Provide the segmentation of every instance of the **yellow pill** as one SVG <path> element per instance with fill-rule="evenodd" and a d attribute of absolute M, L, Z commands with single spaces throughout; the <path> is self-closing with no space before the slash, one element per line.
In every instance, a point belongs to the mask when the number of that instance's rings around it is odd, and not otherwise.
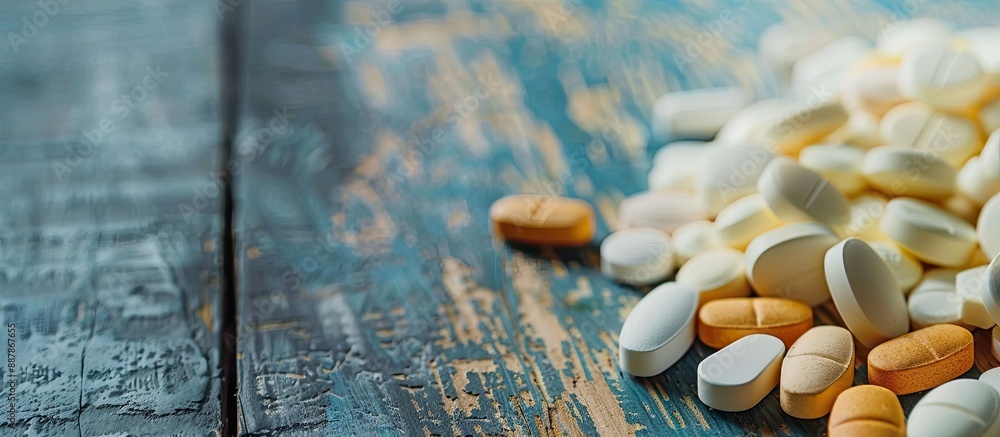
<path fill-rule="evenodd" d="M 852 386 L 854 375 L 854 362 L 855 352 L 852 334 L 846 329 L 835 326 L 819 326 L 811 329 L 804 334 L 792 345 L 782 363 L 779 398 L 782 409 L 791 416 L 803 419 L 813 419 L 821 417 L 829 413 L 838 395 Z"/>
<path fill-rule="evenodd" d="M 886 388 L 898 395 L 913 393 L 938 386 L 963 374 L 971 368 L 974 362 L 973 336 L 968 330 L 952 324 L 938 324 L 916 331 L 883 343 L 871 350 L 868 356 L 868 374 L 869 382 Z"/>
<path fill-rule="evenodd" d="M 494 202 L 491 207 L 489 215 L 493 225 L 494 232 L 508 241 L 520 243 L 559 246 L 582 246 L 587 244 L 593 239 L 596 228 L 594 213 L 592 207 L 582 200 L 556 196 L 522 194 L 506 196 Z"/>
<path fill-rule="evenodd" d="M 706 303 L 700 310 L 698 331 L 699 339 L 708 346 L 719 349 L 723 348 L 739 339 L 752 334 L 769 334 L 782 340 L 786 348 L 790 348 L 795 341 L 813 326 L 813 313 L 811 308 L 806 304 L 790 299 L 767 297 L 729 298 L 714 300 Z"/>
<path fill-rule="evenodd" d="M 906 437 L 906 431 L 905 416 L 897 396 L 890 391 L 882 387 L 874 385 L 862 385 L 847 389 L 837 397 L 829 418 L 828 429 L 828 437 L 852 437 L 856 436 L 877 437 Z"/>

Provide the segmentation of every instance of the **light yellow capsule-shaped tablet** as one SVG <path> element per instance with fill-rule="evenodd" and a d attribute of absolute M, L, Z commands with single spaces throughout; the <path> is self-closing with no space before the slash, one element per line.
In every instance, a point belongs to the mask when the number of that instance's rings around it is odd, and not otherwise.
<path fill-rule="evenodd" d="M 874 437 L 906 437 L 906 431 L 905 416 L 897 396 L 890 391 L 882 387 L 874 385 L 861 385 L 846 390 L 838 396 L 829 417 L 828 430 L 828 437 L 853 437 L 857 436 Z"/>
<path fill-rule="evenodd" d="M 596 228 L 593 210 L 589 204 L 582 200 L 556 196 L 538 195 L 512 195 L 501 198 L 494 202 L 490 209 L 489 215 L 493 225 L 494 232 L 508 241 L 520 243 L 559 246 L 584 246 L 592 240 Z"/>
<path fill-rule="evenodd" d="M 884 343 L 872 349 L 868 356 L 868 377 L 870 383 L 882 386 L 899 395 L 912 393 L 932 388 L 960 376 L 970 369 L 974 362 L 973 336 L 968 330 L 952 324 L 939 324 L 915 331 Z"/>
<path fill-rule="evenodd" d="M 813 419 L 821 417 L 829 413 L 838 395 L 851 386 L 853 381 L 855 352 L 852 334 L 846 329 L 835 326 L 819 326 L 813 328 L 800 337 L 790 348 L 783 361 L 780 380 L 780 405 L 786 413 L 796 418 Z"/>
<path fill-rule="evenodd" d="M 786 348 L 790 348 L 794 342 L 813 326 L 813 313 L 811 307 L 795 300 L 769 297 L 730 298 L 711 301 L 704 305 L 699 312 L 698 323 L 698 334 L 701 341 L 710 347 L 721 349 L 743 337 L 754 334 L 766 334 L 779 338 L 784 343 Z"/>

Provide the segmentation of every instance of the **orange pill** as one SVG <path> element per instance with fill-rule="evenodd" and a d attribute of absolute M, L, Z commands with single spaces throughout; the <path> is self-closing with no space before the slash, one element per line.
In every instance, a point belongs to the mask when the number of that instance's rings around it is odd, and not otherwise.
<path fill-rule="evenodd" d="M 782 363 L 779 385 L 779 401 L 783 411 L 796 418 L 811 419 L 822 417 L 830 412 L 838 395 L 852 386 L 853 381 L 855 353 L 852 334 L 846 329 L 836 326 L 818 326 L 803 334 L 788 351 Z"/>
<path fill-rule="evenodd" d="M 828 437 L 853 437 L 857 436 L 876 437 L 906 437 L 906 425 L 904 413 L 897 396 L 890 391 L 882 387 L 874 385 L 862 385 L 850 388 L 844 391 L 837 397 L 829 417 L 828 430 Z"/>
<path fill-rule="evenodd" d="M 935 387 L 962 375 L 971 368 L 974 362 L 973 336 L 968 330 L 952 324 L 939 324 L 915 331 L 883 343 L 872 349 L 868 356 L 868 374 L 869 382 L 886 388 L 898 395 L 913 393 Z"/>
<path fill-rule="evenodd" d="M 593 239 L 596 229 L 596 223 L 593 209 L 587 202 L 577 199 L 555 196 L 522 194 L 506 196 L 494 202 L 490 209 L 489 216 L 496 234 L 511 242 L 540 245 L 563 246 L 582 246 L 587 244 Z"/>
<path fill-rule="evenodd" d="M 813 326 L 813 311 L 808 305 L 791 299 L 768 297 L 748 297 L 719 299 L 707 302 L 699 312 L 698 336 L 701 341 L 711 347 L 720 349 L 743 337 L 753 334 L 768 334 L 781 339 L 787 350 L 801 336 Z"/>

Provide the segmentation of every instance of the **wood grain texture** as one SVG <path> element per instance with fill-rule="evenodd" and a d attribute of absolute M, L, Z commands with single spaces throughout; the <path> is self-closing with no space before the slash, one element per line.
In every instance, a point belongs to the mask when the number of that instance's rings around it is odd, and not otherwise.
<path fill-rule="evenodd" d="M 13 375 L 5 365 L 0 370 L 5 390 L 0 436 L 218 435 L 221 431 L 219 246 L 222 220 L 218 199 L 203 192 L 212 185 L 219 144 L 217 68 L 213 64 L 217 20 L 210 8 L 185 1 L 98 1 L 80 2 L 26 2 L 0 3 L 5 45 L 0 50 L 0 99 L 5 107 L 0 122 L 0 246 L 0 307 L 3 325 L 14 338 Z M 7 419 L 11 401 L 16 410 L 13 424 Z M 14 43 L 8 31 L 27 41 Z M 12 378 L 16 398 L 8 398 Z M 26 23 L 39 23 L 32 31 Z"/>
<path fill-rule="evenodd" d="M 822 435 L 827 420 L 797 420 L 782 413 L 775 391 L 750 412 L 724 413 L 708 409 L 696 398 L 695 373 L 698 362 L 713 351 L 698 342 L 676 366 L 653 378 L 631 378 L 617 368 L 617 335 L 625 317 L 644 292 L 614 284 L 599 274 L 597 245 L 574 251 L 505 246 L 490 236 L 486 211 L 493 200 L 511 192 L 561 194 L 590 200 L 599 213 L 599 237 L 616 228 L 617 202 L 643 188 L 651 150 L 647 124 L 652 101 L 664 91 L 736 82 L 763 95 L 775 91 L 775 79 L 763 73 L 752 51 L 761 30 L 782 17 L 808 22 L 825 20 L 870 36 L 899 5 L 874 5 L 857 2 L 790 2 L 774 10 L 738 1 L 687 1 L 643 6 L 640 2 L 541 1 L 405 2 L 397 9 L 389 2 L 314 3 L 271 0 L 250 5 L 246 102 L 240 140 L 237 209 L 239 397 L 240 433 L 246 435 L 580 435 Z M 997 12 L 979 1 L 958 8 L 927 5 L 916 13 L 983 23 Z M 993 365 L 982 335 L 977 333 L 978 369 Z M 819 323 L 838 323 L 835 310 L 829 304 L 816 312 Z M 901 397 L 908 412 L 921 394 Z M 862 365 L 855 380 L 866 382 Z"/>

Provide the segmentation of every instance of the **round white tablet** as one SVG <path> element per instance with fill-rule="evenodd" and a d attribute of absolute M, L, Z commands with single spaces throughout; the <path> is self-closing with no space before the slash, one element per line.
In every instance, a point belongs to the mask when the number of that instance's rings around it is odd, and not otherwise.
<path fill-rule="evenodd" d="M 961 116 L 939 112 L 924 104 L 917 102 L 912 102 L 897 106 L 886 113 L 880 124 L 880 133 L 887 144 L 909 147 L 930 153 L 958 169 L 967 159 L 977 153 L 982 145 L 978 126 L 971 121 Z"/>
<path fill-rule="evenodd" d="M 846 325 L 860 342 L 871 349 L 888 340 L 901 336 L 909 331 L 909 321 L 906 302 L 891 269 L 868 244 L 859 239 L 849 238 L 839 243 L 828 250 L 825 256 L 824 269 L 831 296 Z"/>
<path fill-rule="evenodd" d="M 851 219 L 845 233 L 847 236 L 859 238 L 865 241 L 870 242 L 888 239 L 879 228 L 879 222 L 884 212 L 887 201 L 885 198 L 871 194 L 863 194 L 852 200 L 850 204 Z"/>
<path fill-rule="evenodd" d="M 980 212 L 978 219 L 977 226 L 979 245 L 982 251 L 989 260 L 1000 254 L 1000 194 L 997 194 L 987 201 Z"/>
<path fill-rule="evenodd" d="M 963 109 L 974 104 L 980 97 L 987 85 L 987 77 L 975 56 L 971 51 L 956 49 L 944 41 L 938 41 L 910 51 L 903 57 L 900 73 L 900 87 L 904 95 L 921 101 L 935 107 L 950 110 Z"/>
<path fill-rule="evenodd" d="M 778 157 L 770 162 L 758 181 L 758 191 L 778 217 L 787 222 L 815 221 L 831 227 L 846 225 L 850 219 L 850 210 L 846 198 L 832 185 L 820 175 L 788 158 Z"/>
<path fill-rule="evenodd" d="M 758 180 L 768 164 L 775 156 L 763 146 L 716 147 L 707 152 L 701 164 L 698 176 L 696 190 L 702 203 L 707 206 L 709 215 L 714 216 L 726 206 L 743 197 L 756 193 Z"/>
<path fill-rule="evenodd" d="M 839 241 L 835 234 L 827 228 L 817 223 L 805 222 L 786 225 L 762 234 L 750 242 L 746 250 L 746 268 L 748 279 L 754 290 L 761 296 L 773 296 L 799 300 L 811 306 L 816 306 L 828 300 L 830 296 L 823 270 L 825 253 Z"/>
<path fill-rule="evenodd" d="M 648 227 L 654 227 L 669 232 L 686 223 L 707 218 L 705 207 L 693 193 L 678 191 L 658 191 L 654 192 L 642 192 L 626 198 L 619 205 L 619 220 L 623 228 Z"/>
<path fill-rule="evenodd" d="M 781 364 L 786 351 L 783 341 L 773 336 L 764 334 L 751 334 L 740 339 L 702 360 L 697 369 L 698 380 L 697 385 L 699 399 L 706 405 L 717 410 L 730 412 L 745 411 L 758 404 L 779 383 Z"/>
<path fill-rule="evenodd" d="M 812 145 L 804 148 L 798 158 L 801 165 L 814 171 L 827 180 L 844 195 L 852 195 L 865 189 L 867 184 L 861 173 L 862 163 L 865 157 L 865 149 L 859 147 L 846 145 Z"/>
<path fill-rule="evenodd" d="M 985 173 L 995 179 L 1000 179 L 1000 127 L 991 133 L 983 149 L 980 154 L 980 159 L 982 164 L 982 168 Z M 1000 105 L 1000 99 L 996 102 Z"/>
<path fill-rule="evenodd" d="M 664 232 L 655 228 L 633 228 L 617 231 L 605 238 L 600 247 L 602 273 L 620 282 L 632 285 L 645 285 L 662 282 L 673 274 L 676 265 L 671 245 L 670 237 Z"/>
<path fill-rule="evenodd" d="M 654 156 L 652 168 L 648 175 L 648 183 L 649 191 L 664 191 L 675 190 L 694 191 L 696 177 L 702 156 L 707 148 L 707 143 L 696 141 L 681 141 L 668 144 L 660 148 Z"/>
<path fill-rule="evenodd" d="M 981 158 L 974 156 L 967 161 L 958 173 L 956 179 L 956 185 L 959 193 L 963 196 L 971 201 L 978 206 L 982 206 L 987 201 L 994 195 L 1000 192 L 1000 179 L 988 175 L 983 168 Z"/>
<path fill-rule="evenodd" d="M 985 286 L 980 289 L 981 293 L 981 300 L 984 306 L 994 323 L 1000 323 L 1000 293 L 1000 255 L 997 255 L 989 265 L 985 278 Z"/>
<path fill-rule="evenodd" d="M 901 250 L 893 243 L 885 241 L 868 242 L 872 248 L 879 256 L 891 269 L 900 287 L 904 294 L 908 294 L 913 288 L 920 281 L 923 274 L 923 268 L 921 263 L 911 255 Z"/>
<path fill-rule="evenodd" d="M 713 224 L 710 222 L 701 220 L 687 223 L 677 228 L 671 235 L 673 249 L 676 256 L 678 265 L 683 265 L 695 256 L 713 249 L 724 247 L 724 246 Z"/>
<path fill-rule="evenodd" d="M 954 192 L 956 172 L 949 164 L 937 158 L 931 153 L 898 146 L 881 146 L 869 150 L 860 169 L 866 180 L 875 188 L 895 196 L 904 196 L 935 200 L 947 198 Z"/>
<path fill-rule="evenodd" d="M 895 198 L 888 202 L 880 224 L 881 231 L 900 246 L 922 261 L 942 267 L 961 267 L 969 259 L 976 244 L 976 231 L 969 223 L 958 217 L 927 202 L 909 198 Z"/>
<path fill-rule="evenodd" d="M 631 311 L 624 322 L 619 338 L 619 362 L 622 370 L 634 376 L 645 377 L 653 376 L 661 373 L 679 360 L 694 343 L 698 302 L 698 292 L 689 286 L 672 282 L 668 282 L 655 288 L 639 301 Z"/>
<path fill-rule="evenodd" d="M 956 379 L 936 387 L 919 400 L 908 417 L 907 432 L 908 437 L 943 437 L 992 436 L 1000 435 L 1000 395 L 990 384 L 972 379 Z"/>
<path fill-rule="evenodd" d="M 750 296 L 752 292 L 745 274 L 745 258 L 742 252 L 727 248 L 721 248 L 708 251 L 692 258 L 679 269 L 676 278 L 676 282 L 692 286 L 699 292 L 700 305 L 716 299 Z"/>
<path fill-rule="evenodd" d="M 983 289 L 988 287 L 987 280 L 988 266 L 979 266 L 959 272 L 956 277 L 956 291 L 961 301 L 960 313 L 963 322 L 976 327 L 985 329 L 996 325 L 986 308 L 983 298 Z"/>
<path fill-rule="evenodd" d="M 947 40 L 952 33 L 952 25 L 946 21 L 930 18 L 912 18 L 896 25 L 885 27 L 878 38 L 877 45 L 878 51 L 887 56 L 898 58 L 911 51 L 941 41 Z"/>
<path fill-rule="evenodd" d="M 921 329 L 932 325 L 945 323 L 963 325 L 960 312 L 961 306 L 961 301 L 955 289 L 955 279 L 958 271 L 953 269 L 937 269 L 926 272 L 923 278 L 909 295 L 908 302 L 908 310 L 913 330 Z"/>
<path fill-rule="evenodd" d="M 778 218 L 759 194 L 755 194 L 739 199 L 720 211 L 715 220 L 715 228 L 724 244 L 735 249 L 744 250 L 752 239 L 765 232 L 776 228 L 782 224 L 781 220 Z"/>

